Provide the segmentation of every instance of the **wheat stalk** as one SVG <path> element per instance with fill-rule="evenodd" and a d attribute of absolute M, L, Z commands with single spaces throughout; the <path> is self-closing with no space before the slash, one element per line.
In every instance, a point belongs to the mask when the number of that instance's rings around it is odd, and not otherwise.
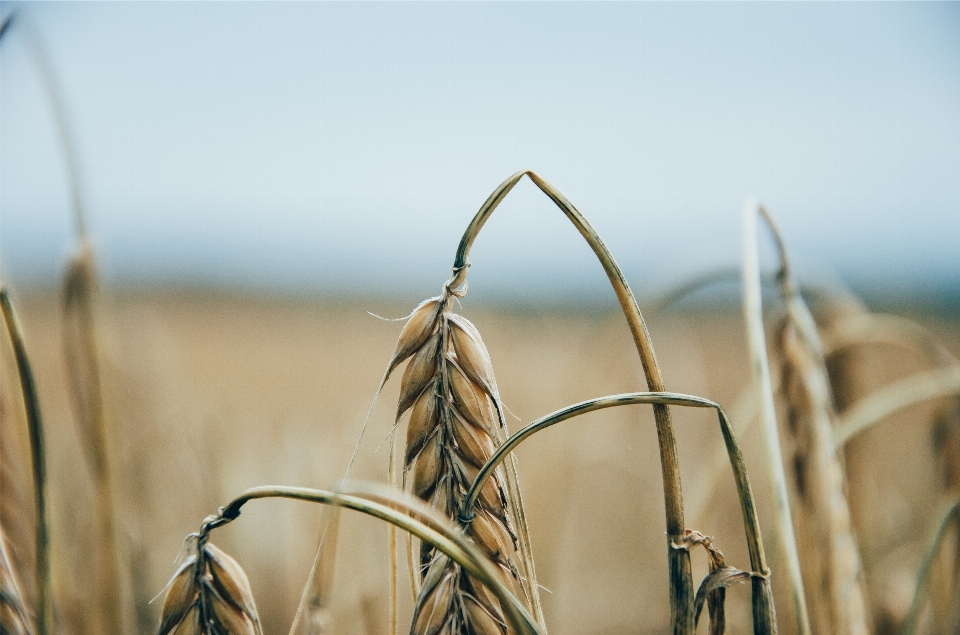
<path fill-rule="evenodd" d="M 960 499 L 951 505 L 941 519 L 935 532 L 934 537 L 923 559 L 918 575 L 913 599 L 901 632 L 902 635 L 913 635 L 917 628 L 929 588 L 929 580 L 932 566 L 940 550 L 949 529 L 953 525 L 958 536 L 958 545 L 960 545 Z M 951 625 L 954 629 L 960 625 L 960 601 L 956 599 L 960 593 L 960 588 L 954 588 L 952 594 L 954 615 L 950 616 L 955 622 Z M 954 587 L 960 586 L 960 571 L 955 567 Z M 955 557 L 960 564 L 960 550 Z"/>
<path fill-rule="evenodd" d="M 755 635 L 777 633 L 776 618 L 761 534 L 752 491 L 740 448 L 730 421 L 722 407 L 713 401 L 698 396 L 664 392 L 641 392 L 615 395 L 583 401 L 545 416 L 527 425 L 506 440 L 481 469 L 466 495 L 461 516 L 468 516 L 487 484 L 487 480 L 505 459 L 524 441 L 543 429 L 574 418 L 580 415 L 607 408 L 639 404 L 664 405 L 714 409 L 717 413 L 729 460 L 740 500 L 749 555 L 753 572 L 753 614 Z M 691 535 L 686 531 L 680 541 L 671 545 L 672 549 L 689 551 L 683 541 Z"/>
<path fill-rule="evenodd" d="M 41 635 L 53 634 L 53 598 L 50 572 L 49 533 L 46 493 L 46 471 L 44 433 L 37 391 L 21 330 L 6 289 L 0 286 L 0 311 L 3 315 L 7 331 L 15 356 L 29 431 L 34 495 L 37 518 L 35 531 L 36 571 L 37 632 Z"/>
<path fill-rule="evenodd" d="M 598 258 L 612 286 L 628 324 L 640 357 L 648 389 L 652 391 L 664 391 L 664 386 L 658 363 L 646 325 L 635 298 L 621 270 L 600 237 L 583 215 L 564 194 L 533 171 L 523 170 L 509 177 L 494 190 L 471 221 L 460 242 L 453 265 L 454 278 L 458 286 L 465 281 L 469 251 L 481 228 L 502 200 L 524 176 L 528 176 L 532 182 L 552 200 L 577 229 Z M 675 635 L 688 635 L 694 631 L 694 594 L 689 554 L 685 551 L 672 549 L 670 545 L 681 539 L 685 530 L 682 493 L 676 444 L 669 410 L 666 405 L 656 404 L 654 410 L 663 479 L 672 630 Z M 518 522 L 521 544 L 525 544 L 525 523 Z M 508 464 L 507 477 L 509 482 L 516 467 Z"/>

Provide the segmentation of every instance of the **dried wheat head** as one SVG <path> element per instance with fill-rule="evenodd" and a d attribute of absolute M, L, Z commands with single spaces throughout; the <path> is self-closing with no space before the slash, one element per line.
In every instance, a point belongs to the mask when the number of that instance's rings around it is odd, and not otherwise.
<path fill-rule="evenodd" d="M 452 519 L 459 519 L 466 533 L 499 569 L 507 583 L 519 578 L 514 559 L 518 546 L 510 511 L 503 472 L 498 469 L 483 489 L 471 518 L 460 518 L 463 499 L 478 472 L 502 441 L 503 421 L 502 409 L 489 355 L 476 327 L 465 318 L 449 311 L 451 295 L 449 284 L 442 296 L 422 302 L 412 314 L 402 332 L 389 370 L 410 358 L 401 382 L 397 421 L 410 412 L 404 456 L 404 481 L 409 482 L 413 493 Z M 461 569 L 460 565 L 439 553 L 432 545 L 422 543 L 419 564 L 423 582 L 415 609 L 412 631 L 415 635 L 468 634 L 498 635 L 507 632 L 499 601 Z"/>
<path fill-rule="evenodd" d="M 262 635 L 256 608 L 246 574 L 234 559 L 200 537 L 195 550 L 180 567 L 168 585 L 162 609 L 158 635 Z"/>

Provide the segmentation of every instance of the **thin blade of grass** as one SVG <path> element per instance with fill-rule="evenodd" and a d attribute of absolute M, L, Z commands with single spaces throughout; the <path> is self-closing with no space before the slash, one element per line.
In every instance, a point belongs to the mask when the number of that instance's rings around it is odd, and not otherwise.
<path fill-rule="evenodd" d="M 929 591 L 929 583 L 930 571 L 951 524 L 960 532 L 960 499 L 951 505 L 940 521 L 930 545 L 925 554 L 917 576 L 916 586 L 909 610 L 905 619 L 900 635 L 915 635 L 921 613 Z M 960 589 L 955 589 L 954 597 L 960 593 Z M 956 576 L 959 581 L 960 576 Z"/>
<path fill-rule="evenodd" d="M 590 412 L 607 408 L 640 404 L 681 406 L 714 409 L 717 413 L 741 505 L 748 549 L 752 568 L 759 574 L 754 578 L 753 596 L 754 635 L 769 635 L 777 632 L 776 617 L 761 533 L 753 495 L 742 454 L 730 421 L 720 405 L 705 398 L 677 393 L 659 392 L 644 392 L 615 395 L 589 400 L 572 405 L 543 417 L 527 425 L 506 440 L 479 471 L 464 500 L 464 509 L 460 516 L 471 516 L 472 508 L 490 475 L 524 441 L 544 429 Z M 686 551 L 675 546 L 683 543 L 686 532 L 679 542 L 671 542 L 671 549 Z"/>
<path fill-rule="evenodd" d="M 471 575 L 481 581 L 497 598 L 503 607 L 510 626 L 517 635 L 542 635 L 540 629 L 518 599 L 507 588 L 486 557 L 455 527 L 447 520 L 436 517 L 432 520 L 441 531 L 394 508 L 406 504 L 402 498 L 393 494 L 385 495 L 394 501 L 388 505 L 358 497 L 328 491 L 293 487 L 265 486 L 248 490 L 223 507 L 218 515 L 205 524 L 208 531 L 232 521 L 238 517 L 242 506 L 248 501 L 263 498 L 286 498 L 337 506 L 361 512 L 392 524 L 435 546 L 443 553 L 457 562 Z"/>

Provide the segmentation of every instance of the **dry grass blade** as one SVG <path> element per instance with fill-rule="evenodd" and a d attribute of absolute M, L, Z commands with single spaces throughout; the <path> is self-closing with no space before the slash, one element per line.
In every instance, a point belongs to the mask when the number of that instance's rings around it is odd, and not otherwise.
<path fill-rule="evenodd" d="M 168 585 L 162 609 L 158 635 L 181 633 L 193 635 L 262 635 L 259 619 L 246 574 L 235 560 L 207 541 L 205 532 L 196 538 L 195 550 L 180 567 Z"/>
<path fill-rule="evenodd" d="M 504 421 L 488 352 L 472 322 L 447 310 L 453 285 L 448 282 L 441 297 L 423 302 L 404 327 L 390 370 L 405 358 L 411 358 L 401 382 L 397 421 L 410 411 L 403 475 L 412 474 L 412 492 L 452 520 L 461 511 L 461 502 L 474 476 L 498 446 Z M 450 633 L 506 633 L 506 623 L 498 601 L 461 570 L 460 564 L 438 553 L 434 544 L 422 543 L 418 569 L 424 580 L 414 608 L 413 634 L 432 635 L 443 630 Z M 520 579 L 514 558 L 518 544 L 509 509 L 503 474 L 499 471 L 482 497 L 475 517 L 464 520 L 465 532 L 500 570 L 504 580 Z M 528 599 L 531 590 L 521 585 Z"/>
<path fill-rule="evenodd" d="M 500 184 L 482 205 L 465 232 L 458 247 L 453 267 L 453 277 L 447 287 L 455 290 L 465 284 L 469 251 L 484 224 L 503 199 L 524 176 L 528 176 L 532 182 L 552 200 L 577 229 L 598 258 L 618 299 L 634 340 L 642 365 L 648 389 L 652 391 L 664 391 L 664 385 L 648 329 L 632 292 L 621 270 L 600 237 L 583 215 L 565 195 L 535 172 L 526 170 L 516 173 Z M 671 543 L 681 538 L 684 530 L 684 514 L 678 457 L 669 409 L 664 404 L 656 404 L 654 409 L 663 478 L 672 628 L 675 635 L 685 635 L 694 632 L 693 600 L 694 596 L 689 554 L 669 548 Z M 518 508 L 517 523 L 522 551 L 529 552 L 529 542 L 522 508 Z M 519 504 L 519 491 L 512 482 L 515 478 L 515 466 L 511 460 L 507 472 L 508 486 L 511 490 L 511 500 L 515 499 Z M 537 586 L 534 579 L 531 583 L 539 615 L 539 603 Z"/>
<path fill-rule="evenodd" d="M 757 221 L 762 209 L 757 202 L 750 200 L 743 207 L 742 223 L 743 235 L 742 243 L 743 255 L 742 273 L 743 287 L 743 309 L 747 330 L 752 372 L 761 405 L 761 418 L 771 489 L 774 495 L 777 537 L 787 575 L 787 580 L 797 632 L 801 635 L 810 635 L 811 627 L 800 564 L 779 437 L 773 391 L 764 330 L 760 283 L 760 273 L 757 234 Z"/>
<path fill-rule="evenodd" d="M 462 516 L 471 514 L 473 506 L 487 485 L 487 479 L 519 444 L 543 429 L 574 418 L 580 415 L 607 408 L 639 404 L 664 405 L 714 409 L 717 413 L 729 460 L 740 500 L 751 566 L 757 575 L 753 576 L 753 615 L 755 635 L 768 635 L 777 633 L 776 617 L 761 534 L 753 495 L 742 454 L 732 426 L 722 407 L 715 402 L 701 397 L 676 393 L 660 392 L 655 393 L 646 392 L 615 395 L 589 400 L 572 405 L 543 417 L 529 424 L 508 438 L 480 470 L 465 498 Z M 686 531 L 680 543 L 670 543 L 673 550 L 687 551 L 682 542 L 691 535 Z"/>
<path fill-rule="evenodd" d="M 744 582 L 757 575 L 727 566 L 722 552 L 714 546 L 712 538 L 694 530 L 687 530 L 682 543 L 675 545 L 676 548 L 688 550 L 696 546 L 702 546 L 708 554 L 709 573 L 700 584 L 695 599 L 695 620 L 698 625 L 704 602 L 708 605 L 710 635 L 722 635 L 725 631 L 725 589 L 735 583 Z"/>
<path fill-rule="evenodd" d="M 838 447 L 879 420 L 901 409 L 926 400 L 955 395 L 960 392 L 960 368 L 949 367 L 922 373 L 894 382 L 864 398 L 846 410 L 832 435 L 832 441 Z"/>
<path fill-rule="evenodd" d="M 938 526 L 933 539 L 925 555 L 917 577 L 916 587 L 910 608 L 901 631 L 902 635 L 912 635 L 916 632 L 920 619 L 922 610 L 927 598 L 932 567 L 951 525 L 957 534 L 958 551 L 955 555 L 955 565 L 960 565 L 960 499 L 952 504 L 942 518 Z M 952 588 L 948 590 L 948 596 L 953 598 L 952 614 L 947 617 L 948 623 L 943 631 L 945 633 L 956 632 L 960 625 L 960 576 L 960 567 L 954 565 L 954 574 L 952 582 Z"/>
<path fill-rule="evenodd" d="M 804 589 L 807 595 L 813 632 L 841 635 L 862 635 L 870 632 L 867 599 L 862 566 L 851 520 L 842 465 L 833 445 L 833 431 L 836 417 L 827 369 L 815 323 L 791 278 L 784 244 L 770 215 L 761 207 L 759 212 L 770 228 L 780 253 L 781 267 L 779 275 L 782 296 L 786 304 L 786 315 L 779 326 L 776 339 L 781 359 L 781 389 L 787 408 L 787 431 L 792 443 L 790 482 L 795 503 L 794 513 L 798 549 L 803 562 Z"/>
<path fill-rule="evenodd" d="M 543 635 L 535 622 L 506 585 L 501 570 L 495 567 L 483 552 L 457 528 L 430 509 L 391 492 L 380 491 L 367 498 L 327 491 L 302 488 L 265 486 L 248 490 L 221 509 L 219 515 L 209 517 L 205 522 L 201 534 L 238 518 L 243 505 L 250 500 L 265 498 L 286 498 L 336 506 L 354 510 L 387 522 L 434 546 L 444 555 L 455 561 L 466 573 L 483 584 L 495 598 L 503 610 L 505 620 L 511 632 L 517 635 Z M 388 505 L 371 499 L 387 500 Z"/>
<path fill-rule="evenodd" d="M 41 635 L 47 635 L 53 632 L 53 602 L 50 572 L 49 537 L 47 514 L 45 450 L 43 427 L 38 398 L 32 371 L 19 324 L 5 288 L 0 287 L 0 307 L 15 356 L 27 418 L 30 442 L 34 495 L 37 516 L 35 545 L 36 549 L 37 621 L 37 632 Z"/>
<path fill-rule="evenodd" d="M 30 635 L 32 632 L 29 615 L 25 604 L 16 572 L 7 554 L 5 535 L 0 527 L 0 632 L 11 635 Z"/>

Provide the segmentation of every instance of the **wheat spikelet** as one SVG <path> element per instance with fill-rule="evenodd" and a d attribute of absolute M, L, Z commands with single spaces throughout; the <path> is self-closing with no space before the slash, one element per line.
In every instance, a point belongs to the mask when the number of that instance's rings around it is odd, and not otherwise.
<path fill-rule="evenodd" d="M 832 441 L 833 427 L 836 417 L 824 362 L 811 318 L 798 297 L 790 298 L 789 314 L 778 327 L 777 340 L 782 360 L 781 390 L 786 402 L 788 432 L 794 444 L 791 462 L 798 546 L 803 564 L 803 576 L 813 632 L 843 635 L 858 635 L 870 632 L 862 568 L 857 544 L 854 537 L 846 495 L 843 471 Z"/>
<path fill-rule="evenodd" d="M 409 473 L 412 492 L 450 518 L 458 518 L 465 495 L 478 472 L 500 444 L 503 416 L 489 355 L 476 328 L 468 320 L 447 310 L 453 295 L 449 282 L 441 296 L 423 302 L 413 313 L 402 331 L 389 371 L 410 358 L 401 382 L 397 421 L 410 412 L 404 455 L 404 481 Z M 460 634 L 499 634 L 507 631 L 499 602 L 481 585 L 464 572 L 459 564 L 439 553 L 434 546 L 422 542 L 419 566 L 423 581 L 415 607 L 412 631 L 415 635 Z M 506 581 L 519 577 L 512 555 L 519 547 L 510 514 L 503 474 L 499 469 L 482 490 L 472 518 L 461 519 L 465 532 L 497 567 Z"/>
<path fill-rule="evenodd" d="M 195 550 L 180 567 L 168 585 L 162 609 L 158 635 L 262 635 L 259 619 L 246 574 L 235 560 L 210 543 L 203 537 L 197 537 Z"/>

